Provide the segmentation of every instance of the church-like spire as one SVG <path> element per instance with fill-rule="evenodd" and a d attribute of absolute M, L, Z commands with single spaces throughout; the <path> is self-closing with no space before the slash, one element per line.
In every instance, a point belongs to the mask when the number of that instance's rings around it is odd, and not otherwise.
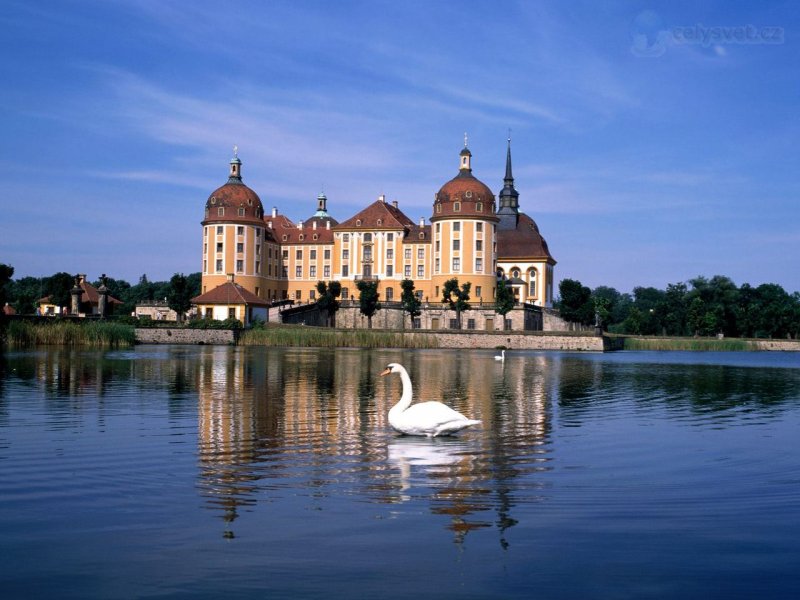
<path fill-rule="evenodd" d="M 504 186 L 499 195 L 499 207 L 498 214 L 517 214 L 519 206 L 518 199 L 519 195 L 514 186 L 514 180 L 512 172 L 511 149 L 511 140 L 509 136 L 508 140 L 506 166 L 504 181 Z"/>
<path fill-rule="evenodd" d="M 504 185 L 513 188 L 514 186 L 514 181 L 512 173 L 511 152 L 511 139 L 509 134 L 507 151 L 506 168 L 504 180 Z"/>
<path fill-rule="evenodd" d="M 228 183 L 242 183 L 241 173 L 241 169 L 242 161 L 238 157 L 238 146 L 234 145 L 233 149 L 234 155 L 230 162 L 230 170 Z"/>
<path fill-rule="evenodd" d="M 464 134 L 464 149 L 460 153 L 460 159 L 459 168 L 460 172 L 467 174 L 471 173 L 471 153 L 468 148 L 468 139 L 466 131 Z"/>

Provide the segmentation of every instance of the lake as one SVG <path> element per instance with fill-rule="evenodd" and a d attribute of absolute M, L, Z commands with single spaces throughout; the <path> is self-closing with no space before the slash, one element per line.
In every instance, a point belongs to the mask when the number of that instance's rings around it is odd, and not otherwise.
<path fill-rule="evenodd" d="M 117 352 L 59 349 L 7 352 L 0 359 L 0 584 L 3 598 L 536 598 L 800 598 L 800 354 L 624 352 L 606 354 L 507 352 L 505 364 L 494 361 L 492 351 L 316 349 L 188 346 L 142 346 Z M 388 362 L 400 362 L 408 369 L 419 400 L 441 400 L 483 423 L 451 438 L 398 437 L 388 425 L 387 412 L 402 393 L 398 376 L 378 377 Z"/>

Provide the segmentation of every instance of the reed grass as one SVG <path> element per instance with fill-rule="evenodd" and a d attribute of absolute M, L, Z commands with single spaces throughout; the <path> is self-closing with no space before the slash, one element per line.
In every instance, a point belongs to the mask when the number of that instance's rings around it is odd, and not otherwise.
<path fill-rule="evenodd" d="M 332 347 L 389 348 L 439 348 L 438 341 L 434 335 L 415 333 L 390 332 L 379 330 L 351 329 L 336 329 L 296 326 L 275 326 L 244 331 L 239 338 L 239 345 L 252 346 Z"/>
<path fill-rule="evenodd" d="M 14 321 L 8 324 L 7 339 L 9 346 L 20 347 L 31 347 L 43 345 L 110 347 L 130 346 L 135 344 L 135 332 L 132 326 L 120 323 L 88 321 L 84 322 L 60 321 L 37 323 L 26 321 Z"/>
<path fill-rule="evenodd" d="M 721 339 L 711 338 L 658 338 L 624 337 L 624 350 L 685 351 L 749 351 L 758 350 L 757 345 L 748 340 L 725 338 Z"/>

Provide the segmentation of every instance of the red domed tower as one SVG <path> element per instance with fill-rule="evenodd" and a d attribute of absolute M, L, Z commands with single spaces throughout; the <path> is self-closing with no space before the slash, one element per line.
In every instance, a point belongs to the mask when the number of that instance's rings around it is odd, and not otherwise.
<path fill-rule="evenodd" d="M 468 281 L 472 283 L 470 296 L 473 303 L 494 301 L 496 285 L 495 263 L 496 255 L 496 225 L 499 219 L 496 215 L 495 198 L 490 189 L 473 175 L 471 165 L 472 154 L 468 148 L 465 135 L 465 146 L 459 157 L 459 172 L 455 177 L 443 185 L 435 197 L 432 218 L 433 262 L 432 275 L 433 297 L 440 301 L 444 281 L 457 277 L 460 285 Z"/>
<path fill-rule="evenodd" d="M 206 203 L 203 230 L 202 294 L 210 291 L 231 279 L 257 296 L 264 299 L 272 297 L 267 263 L 273 253 L 277 256 L 277 245 L 265 223 L 263 205 L 258 195 L 242 182 L 241 171 L 242 163 L 234 147 L 234 156 L 230 162 L 230 173 L 227 183 L 212 192 Z"/>

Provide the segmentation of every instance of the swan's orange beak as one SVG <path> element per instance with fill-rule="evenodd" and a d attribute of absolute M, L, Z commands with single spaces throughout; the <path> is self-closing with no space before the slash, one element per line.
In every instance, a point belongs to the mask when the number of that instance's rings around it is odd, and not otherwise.
<path fill-rule="evenodd" d="M 390 368 L 386 368 L 383 372 L 380 373 L 380 376 L 385 376 L 391 374 L 392 372 Z"/>

